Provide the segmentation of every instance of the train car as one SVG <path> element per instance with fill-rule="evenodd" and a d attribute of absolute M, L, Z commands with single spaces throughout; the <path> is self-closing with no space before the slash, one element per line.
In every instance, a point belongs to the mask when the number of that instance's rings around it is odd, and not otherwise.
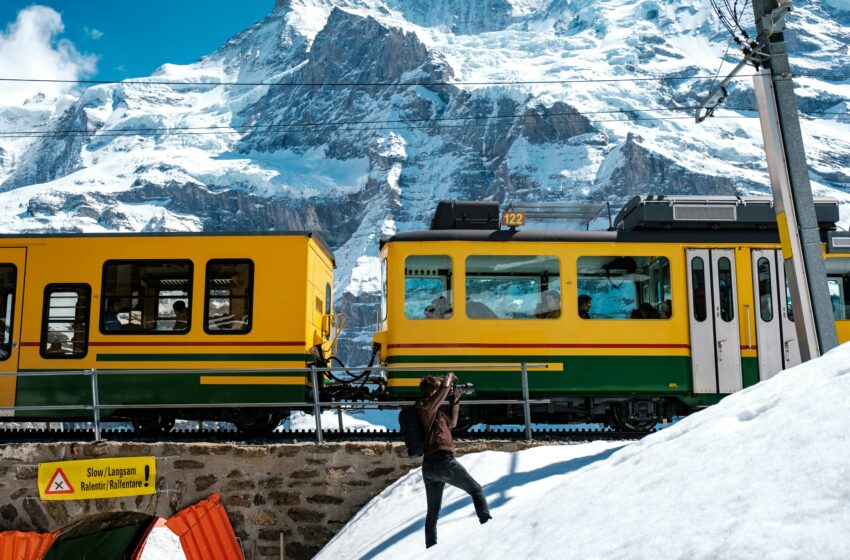
<path fill-rule="evenodd" d="M 0 373 L 98 370 L 99 402 L 113 406 L 101 412 L 104 419 L 130 419 L 139 430 L 169 429 L 175 417 L 228 420 L 247 430 L 273 427 L 286 411 L 260 408 L 220 406 L 235 403 L 304 402 L 311 384 L 305 374 L 263 374 L 264 369 L 303 368 L 330 350 L 334 256 L 328 247 L 312 232 L 242 234 L 135 234 L 0 236 Z M 30 377 L 0 376 L 0 407 L 83 405 L 92 403 L 92 385 L 88 376 L 54 375 Z M 91 419 L 91 410 L 61 410 L 53 411 L 18 411 L 14 417 L 44 420 Z M 202 408 L 140 410 L 121 406 L 157 403 L 206 405 Z M 109 374 L 114 370 L 133 370 L 125 374 Z"/>
<path fill-rule="evenodd" d="M 645 430 L 662 419 L 686 414 L 769 377 L 801 361 L 771 199 L 724 197 L 645 197 L 633 199 L 622 209 L 610 231 L 538 231 L 501 228 L 497 203 L 440 202 L 429 231 L 400 233 L 382 243 L 383 306 L 379 331 L 373 339 L 388 370 L 387 394 L 401 398 L 417 394 L 422 371 L 411 371 L 409 367 L 473 367 L 456 371 L 460 381 L 475 384 L 474 398 L 519 398 L 522 378 L 518 369 L 474 370 L 475 366 L 533 364 L 528 373 L 530 395 L 553 402 L 532 407 L 532 419 L 543 422 L 602 422 L 628 430 Z M 850 341 L 850 238 L 834 230 L 839 211 L 835 201 L 818 201 L 817 214 L 823 237 L 830 290 L 840 341 Z M 496 406 L 464 406 L 465 422 L 510 423 L 516 409 Z M 393 366 L 408 366 L 408 370 L 391 371 Z"/>

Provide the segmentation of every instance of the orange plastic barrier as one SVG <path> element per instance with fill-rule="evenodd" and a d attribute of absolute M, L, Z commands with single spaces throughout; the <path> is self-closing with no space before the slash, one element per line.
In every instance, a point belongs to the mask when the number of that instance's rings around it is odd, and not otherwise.
<path fill-rule="evenodd" d="M 166 526 L 179 536 L 181 545 L 187 560 L 244 560 L 244 555 L 237 541 L 231 524 L 227 516 L 219 493 L 214 493 L 206 499 L 177 513 L 166 522 Z"/>
<path fill-rule="evenodd" d="M 59 531 L 52 533 L 45 533 L 10 531 L 0 532 L 0 559 L 7 560 L 42 560 L 60 533 Z"/>

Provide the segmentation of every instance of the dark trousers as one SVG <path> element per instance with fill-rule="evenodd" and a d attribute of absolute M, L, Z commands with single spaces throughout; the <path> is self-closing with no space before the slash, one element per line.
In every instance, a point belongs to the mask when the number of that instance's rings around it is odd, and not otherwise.
<path fill-rule="evenodd" d="M 466 492 L 472 497 L 476 513 L 482 523 L 490 518 L 489 508 L 482 488 L 453 456 L 437 461 L 426 461 L 423 465 L 422 472 L 425 485 L 427 502 L 427 511 L 425 529 L 426 547 L 433 546 L 437 541 L 437 525 L 445 484 L 449 484 Z"/>

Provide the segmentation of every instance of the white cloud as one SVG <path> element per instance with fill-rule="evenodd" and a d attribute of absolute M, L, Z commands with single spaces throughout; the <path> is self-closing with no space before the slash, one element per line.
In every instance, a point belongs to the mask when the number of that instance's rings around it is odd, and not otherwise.
<path fill-rule="evenodd" d="M 97 40 L 104 36 L 103 32 L 95 28 L 89 28 L 88 26 L 84 26 L 83 30 L 92 40 Z"/>
<path fill-rule="evenodd" d="M 55 38 L 65 30 L 60 14 L 50 8 L 42 6 L 31 6 L 19 12 L 16 21 L 9 25 L 5 31 L 0 33 L 0 77 L 69 80 L 75 80 L 94 74 L 96 67 L 97 57 L 93 55 L 81 55 L 69 40 Z M 75 84 L 26 82 L 5 82 L 0 85 L 0 105 L 17 105 L 40 92 L 53 97 L 76 88 Z"/>

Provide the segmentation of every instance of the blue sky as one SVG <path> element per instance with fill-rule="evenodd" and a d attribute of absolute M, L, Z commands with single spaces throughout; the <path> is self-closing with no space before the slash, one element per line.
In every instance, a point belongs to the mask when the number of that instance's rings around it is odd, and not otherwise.
<path fill-rule="evenodd" d="M 215 50 L 230 37 L 265 17 L 273 8 L 275 0 L 47 0 L 40 2 L 13 0 L 1 0 L 0 5 L 0 30 L 7 32 L 20 11 L 35 4 L 51 8 L 61 15 L 64 31 L 51 38 L 55 44 L 64 39 L 70 41 L 80 54 L 97 56 L 95 79 L 120 79 L 148 75 L 163 63 L 189 63 Z"/>

